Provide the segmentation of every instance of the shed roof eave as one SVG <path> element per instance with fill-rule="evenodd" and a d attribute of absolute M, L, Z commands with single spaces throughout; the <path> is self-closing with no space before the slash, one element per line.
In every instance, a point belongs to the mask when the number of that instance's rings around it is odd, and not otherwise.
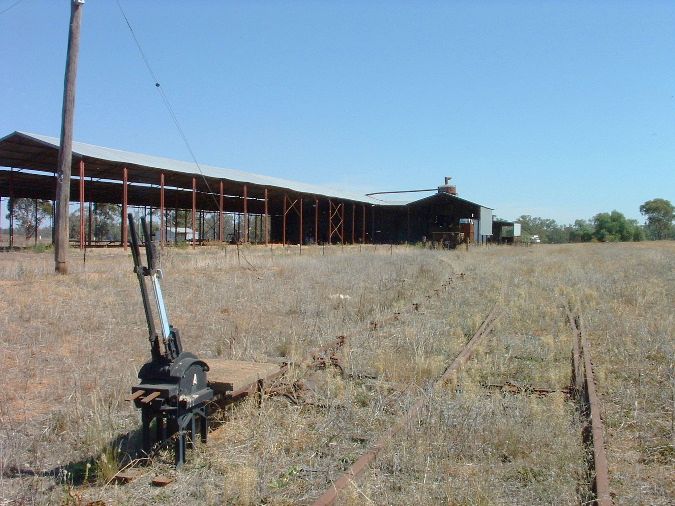
<path fill-rule="evenodd" d="M 73 140 L 73 155 L 101 160 L 111 163 L 126 164 L 139 167 L 178 173 L 186 175 L 202 175 L 206 177 L 217 179 L 224 179 L 239 183 L 270 187 L 301 193 L 352 201 L 365 204 L 380 204 L 376 200 L 363 195 L 305 183 L 231 169 L 190 162 L 126 151 L 79 142 Z M 53 137 L 21 131 L 17 131 L 0 139 L 0 143 L 17 135 L 26 140 L 32 141 L 53 149 L 59 149 L 60 140 Z"/>

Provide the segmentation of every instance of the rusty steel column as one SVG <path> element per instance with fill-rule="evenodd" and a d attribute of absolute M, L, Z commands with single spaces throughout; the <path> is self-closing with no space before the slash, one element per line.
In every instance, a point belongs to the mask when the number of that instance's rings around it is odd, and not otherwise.
<path fill-rule="evenodd" d="M 328 217 L 327 221 L 328 231 L 327 237 L 328 235 L 328 244 L 331 245 L 332 243 L 332 211 L 333 211 L 332 207 L 332 203 L 331 199 L 328 199 Z"/>
<path fill-rule="evenodd" d="M 362 204 L 362 244 L 365 244 L 366 232 L 366 208 L 365 204 Z"/>
<path fill-rule="evenodd" d="M 2 243 L 2 232 L 1 234 L 2 228 L 2 214 L 4 214 L 0 211 L 0 247 Z M 2 209 L 2 198 L 0 195 L 0 210 Z"/>
<path fill-rule="evenodd" d="M 163 172 L 160 175 L 160 246 L 164 247 L 165 239 L 166 239 L 165 234 L 165 194 L 164 190 L 165 182 L 165 176 Z"/>
<path fill-rule="evenodd" d="M 299 212 L 299 240 L 300 252 L 301 254 L 303 239 L 303 202 L 302 197 L 298 199 L 300 209 Z"/>
<path fill-rule="evenodd" d="M 195 237 L 196 231 L 195 233 L 196 219 L 196 178 L 194 175 L 192 178 L 192 213 L 191 217 L 192 239 L 192 247 L 195 248 Z"/>
<path fill-rule="evenodd" d="M 269 242 L 269 229 L 268 222 L 269 224 L 268 203 L 268 190 L 265 186 L 264 193 L 264 212 L 265 216 L 264 225 L 264 240 L 266 246 Z"/>
<path fill-rule="evenodd" d="M 248 197 L 247 186 L 245 183 L 243 186 L 243 204 L 244 226 L 244 236 L 245 238 L 244 242 L 247 243 L 249 242 L 249 231 L 248 208 L 247 203 Z"/>
<path fill-rule="evenodd" d="M 84 249 L 85 242 L 85 231 L 84 208 L 84 192 L 85 188 L 84 181 L 84 161 L 80 159 L 79 168 L 79 185 L 80 207 L 80 228 L 79 249 Z"/>
<path fill-rule="evenodd" d="M 319 231 L 318 227 L 319 219 L 319 202 L 318 198 L 315 198 L 315 221 L 314 226 L 315 244 L 318 245 L 319 243 Z"/>
<path fill-rule="evenodd" d="M 331 225 L 333 222 L 333 217 L 331 214 L 333 211 L 333 206 L 330 199 L 328 199 L 328 218 L 326 221 L 326 225 L 328 228 L 328 233 L 326 234 L 328 238 L 328 245 L 330 246 L 333 242 L 333 238 L 331 237 L 333 234 L 333 228 Z"/>
<path fill-rule="evenodd" d="M 340 225 L 341 231 L 341 237 L 342 245 L 346 244 L 345 243 L 344 229 L 345 217 L 344 218 L 345 210 L 345 204 L 343 201 L 341 208 L 341 227 Z"/>
<path fill-rule="evenodd" d="M 284 194 L 283 208 L 282 239 L 282 246 L 285 247 L 286 243 L 286 226 L 287 204 L 287 195 L 285 192 Z"/>
<path fill-rule="evenodd" d="M 352 206 L 352 216 L 351 235 L 351 244 L 353 245 L 355 242 L 355 203 L 353 203 Z"/>
<path fill-rule="evenodd" d="M 128 216 L 127 218 L 128 210 L 128 172 L 127 167 L 123 167 L 123 204 L 122 229 L 122 238 L 123 248 L 126 252 L 128 240 L 128 222 L 127 224 Z"/>
<path fill-rule="evenodd" d="M 223 219 L 224 197 L 223 182 L 221 179 L 219 182 L 219 227 L 218 238 L 221 243 L 224 239 L 224 226 Z"/>
<path fill-rule="evenodd" d="M 8 240 L 9 248 L 13 248 L 14 242 L 13 226 L 14 210 L 14 182 L 13 169 L 14 168 L 10 167 L 9 184 L 9 198 L 8 202 L 9 224 L 9 236 Z"/>

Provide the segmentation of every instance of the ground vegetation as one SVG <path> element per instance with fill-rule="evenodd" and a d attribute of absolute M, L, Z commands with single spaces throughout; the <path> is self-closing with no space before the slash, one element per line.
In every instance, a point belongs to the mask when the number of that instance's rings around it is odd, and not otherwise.
<path fill-rule="evenodd" d="M 222 357 L 253 361 L 300 360 L 311 348 L 342 335 L 351 336 L 341 353 L 343 372 L 333 368 L 316 371 L 292 369 L 286 384 L 304 381 L 306 394 L 301 400 L 279 395 L 246 401 L 216 414 L 208 446 L 198 445 L 180 473 L 173 470 L 171 451 L 161 450 L 146 459 L 132 460 L 138 441 L 139 413 L 124 400 L 149 354 L 143 311 L 129 253 L 118 250 L 89 251 L 86 263 L 74 261 L 68 277 L 54 277 L 52 255 L 25 251 L 0 254 L 0 284 L 4 298 L 0 310 L 0 382 L 0 501 L 23 504 L 104 502 L 108 504 L 282 504 L 311 502 L 419 397 L 426 401 L 418 419 L 394 438 L 368 472 L 339 500 L 351 504 L 580 504 L 590 499 L 590 483 L 582 438 L 583 421 L 573 400 L 563 391 L 570 383 L 571 332 L 564 317 L 566 304 L 578 309 L 590 342 L 605 422 L 612 491 L 619 504 L 670 504 L 673 495 L 673 320 L 671 302 L 675 296 L 675 245 L 661 242 L 482 247 L 451 251 L 375 246 L 290 248 L 218 247 L 191 249 L 165 248 L 161 255 L 166 300 L 172 323 L 180 329 L 185 347 L 205 358 Z M 503 308 L 496 328 L 451 385 L 432 392 L 429 388 L 478 327 L 495 303 Z M 128 464 L 140 470 L 140 477 L 126 485 L 116 485 L 113 476 Z M 501 387 L 508 383 L 551 390 L 545 397 Z M 149 481 L 158 474 L 173 476 L 174 482 L 164 488 L 151 487 Z"/>

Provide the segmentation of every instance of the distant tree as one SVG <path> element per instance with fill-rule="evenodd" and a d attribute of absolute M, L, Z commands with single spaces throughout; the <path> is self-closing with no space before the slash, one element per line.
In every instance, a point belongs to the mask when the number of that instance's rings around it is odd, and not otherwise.
<path fill-rule="evenodd" d="M 38 232 L 41 224 L 52 214 L 52 203 L 48 200 L 37 200 L 37 217 L 36 214 L 36 200 L 25 198 L 15 198 L 8 201 L 8 213 L 5 218 L 10 219 L 11 215 L 18 223 L 18 227 L 24 232 L 26 240 Z"/>
<path fill-rule="evenodd" d="M 569 241 L 569 231 L 565 228 L 557 224 L 555 220 L 546 218 L 534 217 L 527 215 L 522 215 L 514 221 L 521 223 L 524 238 L 533 235 L 538 235 L 542 242 L 547 243 L 563 243 Z"/>
<path fill-rule="evenodd" d="M 632 240 L 636 242 L 645 240 L 646 236 L 645 232 L 645 228 L 638 223 L 637 220 L 628 220 L 633 223 L 634 229 L 633 234 L 633 238 Z"/>
<path fill-rule="evenodd" d="M 624 215 L 618 211 L 615 210 L 610 213 L 599 213 L 593 219 L 594 228 L 593 237 L 599 241 L 605 242 L 622 241 L 630 241 L 634 240 L 636 230 L 639 226 L 636 220 L 627 220 Z"/>
<path fill-rule="evenodd" d="M 176 226 L 180 228 L 185 228 L 190 226 L 191 215 L 189 212 L 187 213 L 181 210 L 176 215 L 176 211 L 172 210 L 167 210 L 167 222 L 170 227 Z"/>
<path fill-rule="evenodd" d="M 647 201 L 639 207 L 640 213 L 647 217 L 647 228 L 650 238 L 659 240 L 673 237 L 673 221 L 675 218 L 675 208 L 671 202 L 665 199 L 659 198 Z"/>
<path fill-rule="evenodd" d="M 94 231 L 94 236 L 95 240 L 105 240 L 107 241 L 114 240 L 119 236 L 121 213 L 122 206 L 118 204 L 97 204 L 95 207 L 94 222 L 95 220 Z"/>
<path fill-rule="evenodd" d="M 586 220 L 581 219 L 577 219 L 571 229 L 570 234 L 570 242 L 587 242 L 591 241 L 593 237 L 594 229 L 593 225 Z"/>
<path fill-rule="evenodd" d="M 96 204 L 92 210 L 93 215 L 92 218 L 93 226 L 92 236 L 93 240 L 110 241 L 119 239 L 120 235 L 120 229 L 121 205 L 115 204 Z M 69 235 L 71 240 L 80 240 L 80 215 L 79 208 L 70 214 L 69 225 Z M 85 238 L 88 238 L 88 210 L 85 208 Z"/>
<path fill-rule="evenodd" d="M 70 213 L 69 220 L 69 240 L 80 240 L 80 215 L 79 210 Z"/>
<path fill-rule="evenodd" d="M 547 232 L 546 238 L 548 243 L 553 243 L 557 244 L 568 243 L 570 239 L 570 227 L 562 226 L 555 224 L 555 226 L 552 226 Z"/>

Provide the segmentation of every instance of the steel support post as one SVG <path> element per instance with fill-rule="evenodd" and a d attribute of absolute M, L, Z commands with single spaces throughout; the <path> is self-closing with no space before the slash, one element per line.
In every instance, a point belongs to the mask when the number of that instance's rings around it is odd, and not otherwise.
<path fill-rule="evenodd" d="M 85 188 L 84 179 L 84 161 L 80 159 L 79 168 L 79 186 L 80 208 L 80 230 L 79 245 L 79 249 L 83 249 L 85 242 L 85 231 L 84 208 L 84 192 Z"/>
<path fill-rule="evenodd" d="M 341 237 L 341 242 L 343 246 L 345 243 L 344 227 L 345 219 L 345 206 L 344 201 L 341 205 L 341 215 L 340 213 L 341 221 L 340 227 L 341 233 L 340 232 Z"/>
<path fill-rule="evenodd" d="M 223 182 L 221 179 L 219 182 L 219 216 L 218 220 L 219 224 L 218 241 L 223 242 L 224 240 L 224 226 L 223 217 L 224 199 L 224 195 Z"/>
<path fill-rule="evenodd" d="M 315 213 L 314 228 L 315 244 L 318 245 L 319 243 L 319 231 L 318 227 L 319 217 L 319 202 L 318 198 L 315 198 Z"/>
<path fill-rule="evenodd" d="M 331 245 L 332 243 L 332 231 L 333 233 L 332 225 L 332 221 L 333 207 L 332 202 L 329 198 L 328 201 L 328 218 L 327 222 L 328 226 L 328 244 Z"/>
<path fill-rule="evenodd" d="M 282 233 L 282 246 L 285 247 L 286 243 L 286 226 L 287 204 L 287 196 L 285 192 L 284 194 L 283 207 L 283 212 Z"/>
<path fill-rule="evenodd" d="M 160 175 L 160 246 L 163 247 L 166 239 L 165 234 L 165 193 L 164 189 L 165 185 L 165 176 L 163 172 Z"/>
<path fill-rule="evenodd" d="M 195 241 L 196 229 L 195 231 L 196 223 L 196 177 L 193 176 L 192 181 L 192 218 L 191 222 L 192 234 L 192 247 L 195 248 Z"/>
<path fill-rule="evenodd" d="M 14 182 L 13 169 L 14 168 L 10 167 L 9 184 L 9 199 L 8 203 L 9 223 L 9 236 L 8 240 L 9 248 L 12 249 L 14 245 L 14 229 L 13 225 L 14 221 L 14 206 L 15 202 L 14 197 Z"/>
<path fill-rule="evenodd" d="M 365 204 L 362 204 L 362 244 L 365 244 L 366 234 L 366 208 Z"/>
<path fill-rule="evenodd" d="M 243 186 L 243 204 L 244 226 L 244 242 L 247 243 L 249 242 L 249 228 L 248 211 L 248 207 L 247 203 L 248 197 L 247 186 L 245 183 Z"/>
<path fill-rule="evenodd" d="M 128 171 L 127 167 L 123 167 L 123 210 L 121 223 L 122 227 L 122 239 L 123 249 L 126 251 L 128 244 L 128 227 L 127 223 L 128 207 Z"/>
<path fill-rule="evenodd" d="M 351 235 L 351 244 L 353 245 L 355 242 L 355 203 L 353 203 L 352 206 L 352 214 Z"/>
<path fill-rule="evenodd" d="M 266 187 L 264 190 L 264 212 L 265 216 L 264 223 L 264 240 L 266 246 L 269 242 L 269 235 L 270 229 L 269 231 L 268 197 L 268 190 Z"/>
<path fill-rule="evenodd" d="M 303 236 L 303 201 L 301 197 L 299 200 L 298 198 L 299 206 L 299 241 L 300 255 L 302 250 Z"/>
<path fill-rule="evenodd" d="M 2 243 L 2 212 L 0 212 L 0 247 Z M 0 195 L 0 211 L 2 208 L 2 198 Z"/>

